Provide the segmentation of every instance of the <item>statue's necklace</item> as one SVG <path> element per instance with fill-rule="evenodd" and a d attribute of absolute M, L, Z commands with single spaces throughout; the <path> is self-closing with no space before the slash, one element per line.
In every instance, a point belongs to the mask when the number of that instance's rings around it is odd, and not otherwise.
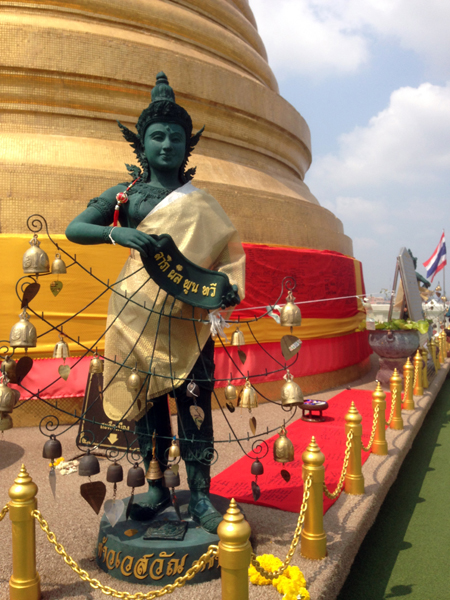
<path fill-rule="evenodd" d="M 116 204 L 114 212 L 113 226 L 115 227 L 118 225 L 119 211 L 121 205 L 128 202 L 128 191 L 140 180 L 140 176 L 128 186 L 124 192 L 119 192 L 116 196 Z"/>

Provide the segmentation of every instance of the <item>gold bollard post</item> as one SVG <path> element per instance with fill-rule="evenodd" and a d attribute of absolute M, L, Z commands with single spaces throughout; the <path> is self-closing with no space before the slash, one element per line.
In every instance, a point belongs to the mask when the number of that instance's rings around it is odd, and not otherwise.
<path fill-rule="evenodd" d="M 414 410 L 415 408 L 413 397 L 413 378 L 414 368 L 409 357 L 408 357 L 406 362 L 403 368 L 403 376 L 404 392 L 402 408 L 406 410 Z"/>
<path fill-rule="evenodd" d="M 386 395 L 383 391 L 379 381 L 375 390 L 372 395 L 372 406 L 375 412 L 376 407 L 379 406 L 378 417 L 374 440 L 372 446 L 372 453 L 379 455 L 388 455 L 388 449 L 385 437 L 386 414 Z"/>
<path fill-rule="evenodd" d="M 301 471 L 304 483 L 309 475 L 313 476 L 310 490 L 310 494 L 301 535 L 301 555 L 310 559 L 322 559 L 327 556 L 326 539 L 326 535 L 323 529 L 323 514 L 324 462 L 325 458 L 313 436 L 310 443 L 302 454 L 303 466 Z"/>
<path fill-rule="evenodd" d="M 10 500 L 9 505 L 9 514 L 12 524 L 12 574 L 9 585 L 10 591 L 10 600 L 37 600 L 41 599 L 40 584 L 40 577 L 36 570 L 35 525 L 35 519 L 31 514 L 37 507 L 36 495 L 38 488 L 26 471 L 23 463 L 20 472 L 9 491 Z"/>
<path fill-rule="evenodd" d="M 401 406 L 402 400 L 401 396 L 402 390 L 402 380 L 396 368 L 395 367 L 393 374 L 390 379 L 391 402 L 394 402 L 394 410 L 392 419 L 390 424 L 390 428 L 397 430 L 403 430 L 403 421 L 401 413 Z"/>
<path fill-rule="evenodd" d="M 345 417 L 346 424 L 345 429 L 346 435 L 353 430 L 353 435 L 352 444 L 349 456 L 349 460 L 344 485 L 344 490 L 347 494 L 358 495 L 365 493 L 364 478 L 361 466 L 361 454 L 362 450 L 361 446 L 362 428 L 361 422 L 362 418 L 352 400 L 350 408 Z"/>
<path fill-rule="evenodd" d="M 418 349 L 415 355 L 413 360 L 414 366 L 414 384 L 413 395 L 418 396 L 423 396 L 423 387 L 422 380 L 423 366 L 422 355 L 420 349 Z"/>
<path fill-rule="evenodd" d="M 440 348 L 439 357 L 440 362 L 442 365 L 445 361 L 447 357 L 446 342 L 446 336 L 445 331 L 442 331 L 439 336 L 439 350 Z"/>
<path fill-rule="evenodd" d="M 428 353 L 426 349 L 422 347 L 421 351 L 423 362 L 423 374 L 422 372 L 423 385 L 424 389 L 428 388 L 429 384 L 428 377 Z"/>
<path fill-rule="evenodd" d="M 434 366 L 436 372 L 436 374 L 440 367 L 440 365 L 437 356 L 437 350 L 438 348 L 434 336 L 432 336 L 430 341 L 429 343 L 430 351 Z"/>
<path fill-rule="evenodd" d="M 217 531 L 219 538 L 219 564 L 221 568 L 222 600 L 248 600 L 249 596 L 249 589 L 248 570 L 250 563 L 252 549 L 249 540 L 251 532 L 250 526 L 240 511 L 234 498 L 230 502 L 229 507 L 218 527 Z"/>

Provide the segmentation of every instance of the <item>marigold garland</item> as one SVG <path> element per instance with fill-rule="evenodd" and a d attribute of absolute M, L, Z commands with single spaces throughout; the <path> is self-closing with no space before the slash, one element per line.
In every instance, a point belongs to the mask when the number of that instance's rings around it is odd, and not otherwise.
<path fill-rule="evenodd" d="M 288 566 L 281 576 L 273 580 L 265 579 L 252 564 L 249 568 L 249 577 L 252 584 L 257 585 L 273 585 L 279 593 L 283 594 L 282 600 L 310 600 L 310 595 L 306 587 L 306 581 L 302 573 L 298 567 L 294 566 Z M 273 572 L 283 565 L 281 560 L 273 555 L 269 554 L 265 554 L 257 557 L 257 559 L 262 568 L 269 572 Z"/>

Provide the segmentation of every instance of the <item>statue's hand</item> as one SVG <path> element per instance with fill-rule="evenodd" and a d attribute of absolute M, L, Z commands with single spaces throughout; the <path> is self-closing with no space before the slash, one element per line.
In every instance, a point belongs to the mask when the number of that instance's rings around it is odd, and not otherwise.
<path fill-rule="evenodd" d="M 146 257 L 152 256 L 154 252 L 155 242 L 151 236 L 135 229 L 126 227 L 116 227 L 111 231 L 111 236 L 114 242 L 122 246 L 132 248 L 136 250 Z"/>
<path fill-rule="evenodd" d="M 237 306 L 240 302 L 240 298 L 238 292 L 238 286 L 234 284 L 231 285 L 226 294 L 222 295 L 222 308 L 227 308 L 231 306 Z"/>

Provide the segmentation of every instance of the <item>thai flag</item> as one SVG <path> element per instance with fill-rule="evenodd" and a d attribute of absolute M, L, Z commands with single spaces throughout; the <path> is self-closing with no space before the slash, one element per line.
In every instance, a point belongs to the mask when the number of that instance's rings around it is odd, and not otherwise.
<path fill-rule="evenodd" d="M 431 277 L 432 282 L 437 273 L 444 268 L 447 263 L 446 256 L 446 252 L 445 233 L 443 233 L 437 247 L 432 255 L 423 265 L 426 269 L 426 277 L 429 278 Z"/>

